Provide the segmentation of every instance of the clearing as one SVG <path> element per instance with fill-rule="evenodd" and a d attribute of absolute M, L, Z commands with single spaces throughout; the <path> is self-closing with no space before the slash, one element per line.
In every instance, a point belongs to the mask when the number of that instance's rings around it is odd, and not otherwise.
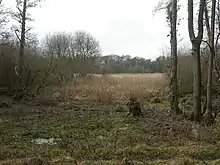
<path fill-rule="evenodd" d="M 162 165 L 171 164 L 175 165 L 206 164 L 215 165 L 220 164 L 220 123 L 218 122 L 213 126 L 208 128 L 203 126 L 200 126 L 181 117 L 169 115 L 166 100 L 161 103 L 149 103 L 143 102 L 143 116 L 138 118 L 126 117 L 127 110 L 124 102 L 116 103 L 112 94 L 111 102 L 93 102 L 91 98 L 92 94 L 85 95 L 86 99 L 81 102 L 69 98 L 75 98 L 75 94 L 70 96 L 66 96 L 64 100 L 54 102 L 34 100 L 23 103 L 14 102 L 4 97 L 0 99 L 10 103 L 0 109 L 0 165 L 15 164 L 41 164 L 40 160 L 47 164 L 123 164 L 123 159 L 127 158 L 135 164 L 150 164 L 154 165 L 158 164 Z M 90 88 L 94 90 L 95 86 L 89 87 L 84 84 L 84 92 Z M 110 85 L 118 89 L 120 84 L 116 83 Z M 123 107 L 123 110 L 117 111 L 118 104 Z M 76 86 L 82 90 L 83 84 Z M 73 91 L 77 91 L 75 87 Z"/>

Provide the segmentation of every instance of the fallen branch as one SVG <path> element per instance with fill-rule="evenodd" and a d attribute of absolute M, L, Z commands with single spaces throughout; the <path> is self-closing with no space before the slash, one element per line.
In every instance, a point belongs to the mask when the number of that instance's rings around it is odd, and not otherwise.
<path fill-rule="evenodd" d="M 200 155 L 197 155 L 202 162 L 206 165 L 208 165 Z"/>

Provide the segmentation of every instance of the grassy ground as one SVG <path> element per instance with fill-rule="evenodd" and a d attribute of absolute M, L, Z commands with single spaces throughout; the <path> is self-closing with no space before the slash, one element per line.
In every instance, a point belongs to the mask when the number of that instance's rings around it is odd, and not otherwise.
<path fill-rule="evenodd" d="M 159 164 L 183 165 L 200 164 L 212 164 L 210 165 L 220 164 L 220 133 L 219 128 L 220 124 L 218 122 L 212 127 L 208 128 L 197 125 L 178 116 L 171 116 L 168 112 L 167 104 L 165 101 L 158 104 L 147 104 L 143 101 L 143 116 L 138 118 L 126 117 L 127 111 L 123 101 L 119 103 L 114 102 L 106 104 L 89 101 L 81 103 L 77 100 L 73 99 L 69 95 L 64 99 L 59 99 L 55 102 L 47 100 L 42 101 L 36 100 L 32 102 L 25 102 L 25 104 L 17 103 L 9 103 L 10 107 L 0 108 L 0 165 L 5 164 L 40 164 L 40 160 L 47 164 L 123 164 L 125 157 L 136 164 L 150 164 L 154 165 Z M 122 106 L 124 110 L 117 111 L 118 103 Z M 0 98 L 6 102 L 12 102 L 4 98 Z M 41 145 L 35 141 L 41 139 Z M 51 140 L 51 144 L 47 142 L 46 139 Z"/>

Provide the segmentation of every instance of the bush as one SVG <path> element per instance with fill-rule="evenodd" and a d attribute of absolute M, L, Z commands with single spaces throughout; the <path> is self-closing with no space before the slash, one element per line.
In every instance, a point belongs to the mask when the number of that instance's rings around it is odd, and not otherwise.
<path fill-rule="evenodd" d="M 24 96 L 24 93 L 29 94 L 36 94 L 40 89 L 45 87 L 48 83 L 47 81 L 50 76 L 52 72 L 52 70 L 48 64 L 48 58 L 40 57 L 41 56 L 25 55 L 25 56 L 23 68 L 23 82 L 22 84 L 18 84 L 19 79 L 18 72 L 18 63 L 16 57 L 18 57 L 18 52 L 14 46 L 12 45 L 1 45 L 0 48 L 1 52 L 0 53 L 0 88 L 6 88 L 9 90 L 5 93 L 12 95 L 16 94 L 17 96 L 20 95 Z"/>
<path fill-rule="evenodd" d="M 5 87 L 12 88 L 14 84 L 15 84 L 17 80 L 17 76 L 15 72 L 16 70 L 15 71 L 16 60 L 14 54 L 15 56 L 15 51 L 13 47 L 14 46 L 2 45 L 0 47 L 1 52 L 0 50 L 0 87 Z"/>
<path fill-rule="evenodd" d="M 159 97 L 155 97 L 151 99 L 151 103 L 162 103 L 162 101 Z"/>
<path fill-rule="evenodd" d="M 178 82 L 180 98 L 188 94 L 192 94 L 193 92 L 193 61 L 192 57 L 189 53 L 185 52 L 179 52 L 178 61 Z M 203 54 L 201 54 L 201 63 L 202 81 L 202 94 L 205 95 L 206 95 L 206 89 L 208 73 L 207 74 L 208 68 L 208 64 L 206 58 L 207 57 Z M 219 89 L 219 86 L 218 81 L 216 75 L 213 75 L 213 91 L 215 91 L 215 93 L 219 92 L 215 90 Z"/>

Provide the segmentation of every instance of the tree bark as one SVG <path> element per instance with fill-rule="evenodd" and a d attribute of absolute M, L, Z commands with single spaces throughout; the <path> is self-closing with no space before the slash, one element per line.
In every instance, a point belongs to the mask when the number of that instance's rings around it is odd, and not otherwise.
<path fill-rule="evenodd" d="M 25 41 L 25 35 L 26 31 L 25 33 L 26 26 L 25 28 L 26 20 L 26 14 L 27 4 L 27 0 L 24 0 L 23 3 L 22 19 L 21 28 L 20 46 L 19 55 L 19 78 L 20 76 L 19 82 L 21 83 L 22 78 L 23 80 L 24 72 L 24 57 Z"/>
<path fill-rule="evenodd" d="M 192 46 L 192 53 L 194 64 L 194 70 L 193 74 L 194 79 L 193 92 L 193 115 L 192 119 L 195 121 L 200 121 L 201 115 L 201 71 L 200 52 L 200 46 L 202 41 L 203 35 L 203 17 L 205 4 L 205 0 L 200 0 L 199 10 L 198 21 L 198 33 L 197 37 L 195 36 L 193 18 L 194 14 L 193 13 L 194 8 L 193 7 L 193 0 L 188 0 L 188 27 L 189 35 Z"/>
<path fill-rule="evenodd" d="M 209 44 L 211 41 L 211 37 L 210 39 L 211 35 L 211 29 L 209 21 L 209 17 L 208 13 L 207 4 L 205 4 L 205 21 L 206 25 L 205 23 L 208 37 Z"/>
<path fill-rule="evenodd" d="M 193 120 L 196 121 L 200 121 L 201 115 L 201 71 L 200 54 L 200 44 L 196 43 L 193 43 L 192 46 L 192 51 L 194 70 L 193 75 L 194 79 L 193 86 L 193 111 L 194 109 L 193 116 Z"/>
<path fill-rule="evenodd" d="M 220 0 L 217 0 L 217 8 L 216 6 L 217 10 L 217 14 L 215 15 L 217 15 L 216 20 L 216 24 L 218 32 L 217 33 L 217 37 L 215 43 L 215 51 L 216 53 L 217 52 L 219 51 L 218 44 L 219 39 L 220 35 Z M 214 60 L 214 67 L 216 71 L 216 75 L 219 80 L 220 78 L 220 68 L 219 64 L 218 59 L 216 56 L 217 54 L 215 53 L 215 56 L 213 58 Z"/>
<path fill-rule="evenodd" d="M 207 121 L 208 123 L 212 123 L 213 118 L 212 113 L 212 84 L 213 66 L 213 58 L 215 55 L 215 46 L 214 42 L 215 28 L 215 18 L 216 4 L 216 0 L 212 0 L 212 4 L 211 19 L 211 28 L 207 29 L 209 35 L 210 51 L 211 52 L 209 58 L 208 74 L 207 91 L 207 108 L 205 116 L 206 116 L 208 120 Z M 206 20 L 208 20 L 208 16 L 207 14 Z"/>
<path fill-rule="evenodd" d="M 177 0 L 173 0 L 172 2 L 172 6 L 170 16 L 170 22 L 171 30 L 170 28 L 171 38 L 171 74 L 171 97 L 170 102 L 171 108 L 171 112 L 175 112 L 178 114 L 180 114 L 180 110 L 178 104 L 178 90 L 177 73 Z"/>

